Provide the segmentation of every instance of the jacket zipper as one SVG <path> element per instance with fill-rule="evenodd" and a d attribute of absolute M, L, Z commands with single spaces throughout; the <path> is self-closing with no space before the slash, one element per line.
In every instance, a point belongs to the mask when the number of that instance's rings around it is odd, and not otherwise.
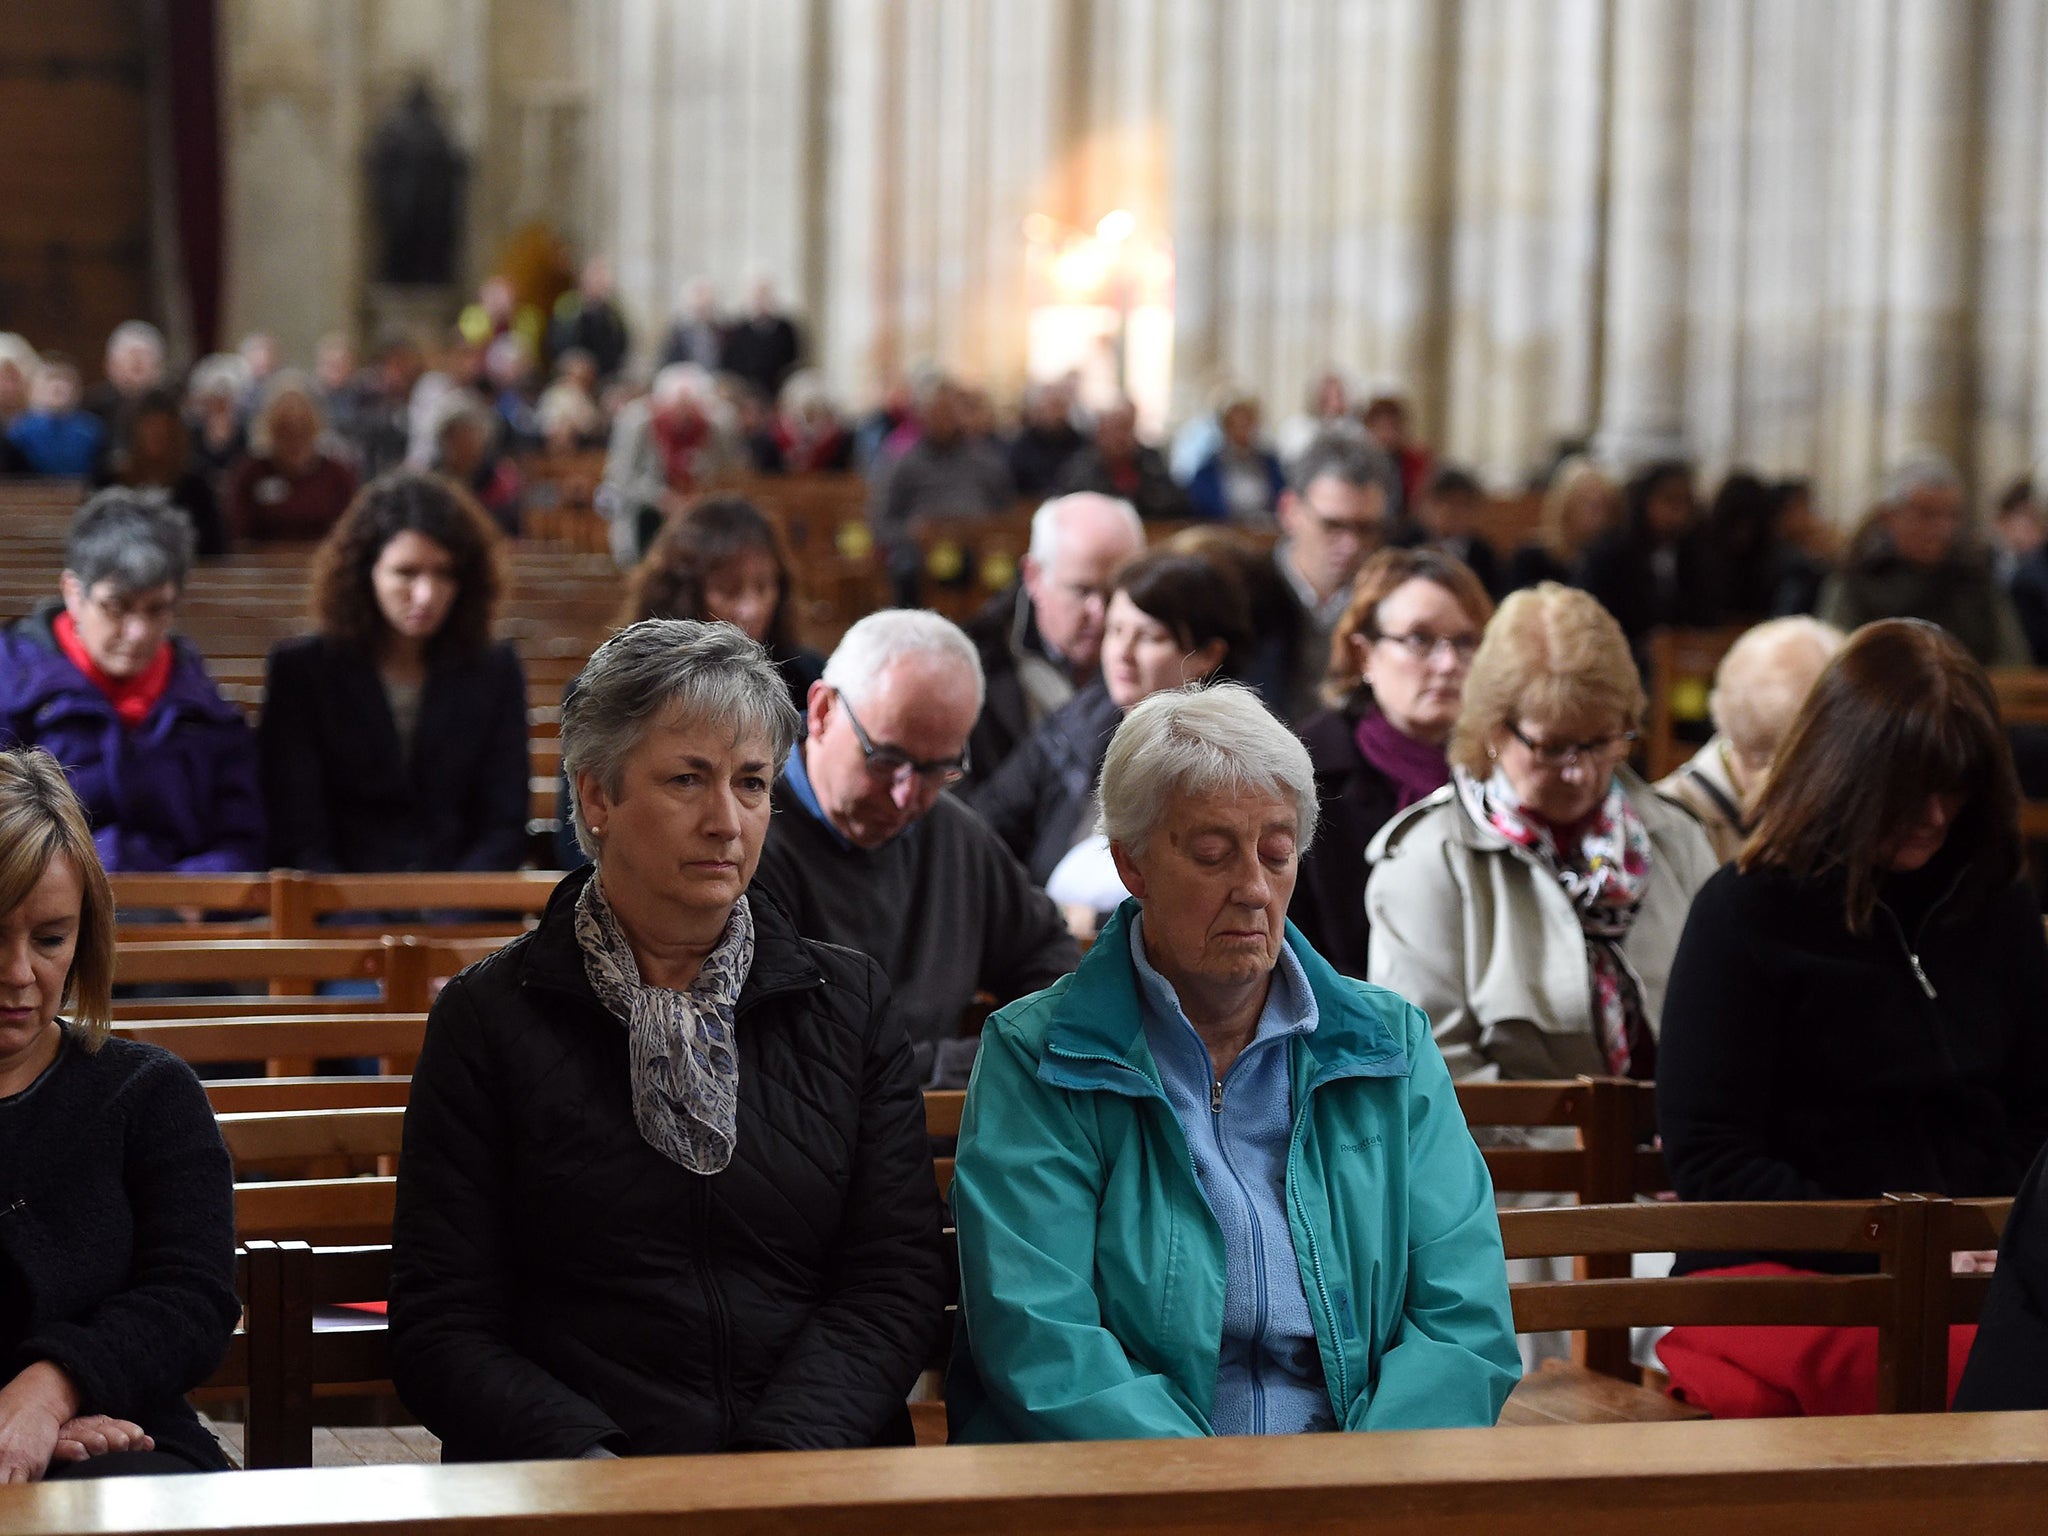
<path fill-rule="evenodd" d="M 726 1310 L 708 1254 L 711 1223 L 709 1182 L 700 1176 L 696 1183 L 694 1203 L 697 1208 L 699 1230 L 694 1255 L 708 1305 L 713 1374 L 721 1419 L 721 1441 L 729 1440 L 737 1423 L 729 1373 Z"/>
<path fill-rule="evenodd" d="M 1332 1405 L 1338 1416 L 1338 1427 L 1342 1429 L 1346 1406 L 1351 1402 L 1343 1343 L 1322 1263 L 1315 1232 L 1300 1196 L 1297 1170 L 1301 1138 L 1306 1126 L 1310 1103 L 1319 1084 L 1311 1083 L 1303 1095 L 1291 1137 L 1286 1173 L 1288 1194 L 1307 1239 L 1311 1269 L 1332 1345 L 1332 1356 L 1336 1364 L 1337 1390 L 1332 1396 Z"/>
<path fill-rule="evenodd" d="M 1269 1303 L 1262 1228 L 1253 1208 L 1250 1191 L 1230 1152 L 1221 1124 L 1224 1084 L 1218 1077 L 1212 1082 L 1211 1102 L 1212 1116 L 1216 1123 L 1213 1131 L 1221 1159 L 1237 1184 L 1246 1208 L 1251 1237 L 1251 1259 L 1254 1270 L 1253 1356 L 1248 1363 L 1251 1389 L 1252 1414 L 1251 1433 L 1266 1433 L 1265 1399 L 1262 1366 L 1256 1350 L 1269 1320 Z"/>
<path fill-rule="evenodd" d="M 1912 971 L 1926 998 L 1931 1001 L 1938 999 L 1938 994 L 1927 975 L 1918 953 L 1920 942 L 1933 918 L 1953 895 L 1964 876 L 1958 874 L 1924 914 L 1910 941 L 1896 912 L 1885 901 L 1879 900 L 1876 904 L 1884 910 L 1894 929 Z"/>

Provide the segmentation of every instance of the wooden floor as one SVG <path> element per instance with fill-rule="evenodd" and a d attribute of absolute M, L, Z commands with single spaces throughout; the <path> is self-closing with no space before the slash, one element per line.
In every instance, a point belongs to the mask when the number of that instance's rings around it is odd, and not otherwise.
<path fill-rule="evenodd" d="M 441 1441 L 428 1430 L 418 1425 L 398 1426 L 315 1427 L 313 1431 L 313 1466 L 318 1467 L 342 1467 L 372 1465 L 439 1465 Z M 207 1421 L 237 1469 L 244 1465 L 243 1426 L 239 1424 Z"/>

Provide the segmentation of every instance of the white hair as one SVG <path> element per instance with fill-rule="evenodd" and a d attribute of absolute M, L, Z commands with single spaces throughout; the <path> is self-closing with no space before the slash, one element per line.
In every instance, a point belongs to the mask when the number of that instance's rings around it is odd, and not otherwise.
<path fill-rule="evenodd" d="M 687 398 L 695 400 L 701 405 L 716 399 L 716 386 L 712 375 L 699 364 L 679 362 L 665 366 L 656 373 L 651 383 L 650 394 L 656 406 L 667 407 Z"/>
<path fill-rule="evenodd" d="M 1964 488 L 1960 477 L 1948 458 L 1931 449 L 1920 448 L 1907 451 L 1887 467 L 1879 500 L 1883 506 L 1898 506 L 1917 492 L 1927 489 L 1960 491 Z"/>
<path fill-rule="evenodd" d="M 928 609 L 886 609 L 869 614 L 849 628 L 824 667 L 823 681 L 856 706 L 866 699 L 875 683 L 894 663 L 910 655 L 928 655 L 951 660 L 969 671 L 975 683 L 977 715 L 985 698 L 986 686 L 979 654 L 971 639 L 956 625 Z"/>
<path fill-rule="evenodd" d="M 11 362 L 17 367 L 25 379 L 32 378 L 40 365 L 40 356 L 31 344 L 21 335 L 11 332 L 0 332 L 0 361 Z"/>
<path fill-rule="evenodd" d="M 214 353 L 204 358 L 192 369 L 187 386 L 187 397 L 195 401 L 212 396 L 221 396 L 239 400 L 251 382 L 250 370 L 245 360 L 235 353 Z"/>
<path fill-rule="evenodd" d="M 140 320 L 128 320 L 117 325 L 109 335 L 104 353 L 109 360 L 120 351 L 132 345 L 146 346 L 160 359 L 165 355 L 165 342 L 162 332 L 153 324 Z"/>
<path fill-rule="evenodd" d="M 1790 616 L 1755 625 L 1739 637 L 1718 665 L 1707 708 L 1715 726 L 1746 759 L 1759 760 L 1774 756 L 1814 684 L 1845 640 L 1840 629 L 1808 616 Z"/>
<path fill-rule="evenodd" d="M 1126 714 L 1109 743 L 1100 777 L 1101 831 L 1113 842 L 1140 853 L 1158 828 L 1173 792 L 1199 797 L 1222 793 L 1283 795 L 1292 801 L 1298 817 L 1297 847 L 1306 853 L 1318 824 L 1318 809 L 1312 764 L 1302 742 L 1273 716 L 1250 689 L 1232 682 L 1164 690 L 1143 700 Z"/>
<path fill-rule="evenodd" d="M 1146 541 L 1142 520 L 1133 505 L 1126 500 L 1093 492 L 1077 492 L 1044 501 L 1032 516 L 1028 556 L 1041 569 L 1050 570 L 1056 561 L 1064 523 L 1075 517 L 1093 514 L 1114 522 L 1129 534 L 1139 552 L 1143 551 Z"/>

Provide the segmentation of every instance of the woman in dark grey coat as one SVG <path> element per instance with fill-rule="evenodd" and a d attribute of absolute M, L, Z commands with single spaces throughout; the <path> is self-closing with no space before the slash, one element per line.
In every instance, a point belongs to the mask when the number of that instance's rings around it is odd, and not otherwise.
<path fill-rule="evenodd" d="M 941 1331 L 946 1294 L 937 1193 L 908 1041 L 884 1020 L 885 981 L 866 957 L 804 939 L 772 901 L 746 893 L 767 830 L 770 788 L 798 729 L 783 682 L 763 650 L 731 626 L 650 619 L 621 632 L 595 653 L 565 711 L 562 736 L 578 835 L 596 864 L 563 880 L 536 931 L 450 983 L 435 1005 L 412 1089 L 399 1177 L 391 1316 L 394 1383 L 452 1461 L 908 1444 L 907 1394 Z"/>
<path fill-rule="evenodd" d="M 55 759 L 37 749 L 0 753 L 0 1482 L 224 1469 L 227 1459 L 183 1398 L 220 1365 L 241 1309 L 233 1289 L 234 1245 L 231 1167 L 205 1096 L 189 1068 L 159 1048 L 108 1038 L 114 937 L 112 900 L 83 811 Z"/>

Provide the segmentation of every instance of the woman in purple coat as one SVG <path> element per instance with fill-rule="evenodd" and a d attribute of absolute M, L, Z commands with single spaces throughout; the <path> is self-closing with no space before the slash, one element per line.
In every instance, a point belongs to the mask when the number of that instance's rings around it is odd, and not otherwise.
<path fill-rule="evenodd" d="M 132 490 L 114 487 L 93 497 L 75 516 L 68 538 L 60 595 L 0 633 L 0 749 L 38 745 L 59 760 L 90 816 L 96 849 L 109 872 L 222 872 L 265 868 L 265 826 L 253 734 L 238 710 L 223 699 L 193 647 L 170 633 L 193 552 L 194 534 L 185 513 Z"/>

